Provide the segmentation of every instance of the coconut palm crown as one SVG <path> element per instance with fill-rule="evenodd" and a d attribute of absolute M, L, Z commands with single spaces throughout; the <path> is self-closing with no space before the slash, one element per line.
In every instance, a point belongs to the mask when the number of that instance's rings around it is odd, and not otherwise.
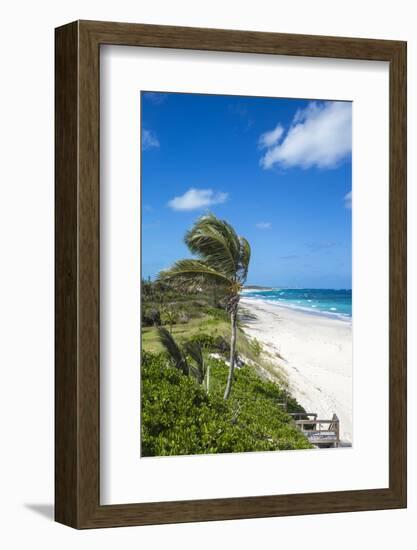
<path fill-rule="evenodd" d="M 184 240 L 191 253 L 195 255 L 197 259 L 184 259 L 178 261 L 168 269 L 160 272 L 159 276 L 161 280 L 174 283 L 183 288 L 192 291 L 201 290 L 213 284 L 221 287 L 226 296 L 226 308 L 231 317 L 231 329 L 230 364 L 224 399 L 229 397 L 232 385 L 235 360 L 237 324 L 237 313 L 240 296 L 240 292 L 247 277 L 250 259 L 250 245 L 244 237 L 238 236 L 234 229 L 228 222 L 218 219 L 214 214 L 207 214 L 200 217 L 186 234 Z"/>

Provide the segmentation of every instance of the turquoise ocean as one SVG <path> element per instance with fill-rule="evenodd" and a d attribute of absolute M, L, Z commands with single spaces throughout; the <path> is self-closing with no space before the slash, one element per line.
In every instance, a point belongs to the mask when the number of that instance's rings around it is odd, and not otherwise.
<path fill-rule="evenodd" d="M 245 297 L 270 303 L 311 312 L 313 313 L 346 318 L 352 317 L 352 291 L 349 289 L 296 289 L 277 288 L 275 289 L 262 290 L 246 289 L 242 292 L 242 297 Z"/>

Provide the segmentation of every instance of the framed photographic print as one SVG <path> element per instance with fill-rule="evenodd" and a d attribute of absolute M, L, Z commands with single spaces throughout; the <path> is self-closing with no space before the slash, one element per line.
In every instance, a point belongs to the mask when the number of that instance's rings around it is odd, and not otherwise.
<path fill-rule="evenodd" d="M 76 21 L 56 29 L 56 520 L 76 529 L 397 508 L 406 507 L 406 46 L 405 42 L 84 21 Z"/>

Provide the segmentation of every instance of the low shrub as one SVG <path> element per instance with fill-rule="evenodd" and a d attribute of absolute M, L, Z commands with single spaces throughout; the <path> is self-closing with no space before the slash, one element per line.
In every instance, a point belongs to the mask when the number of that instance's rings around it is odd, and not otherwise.
<path fill-rule="evenodd" d="M 156 456 L 259 451 L 310 448 L 309 443 L 290 421 L 290 416 L 277 404 L 283 397 L 283 391 L 275 384 L 261 380 L 251 367 L 246 366 L 236 372 L 231 398 L 225 402 L 222 397 L 226 381 L 228 368 L 223 361 L 210 359 L 210 395 L 195 381 L 170 365 L 165 354 L 142 353 L 142 397 L 141 401 L 142 421 L 142 456 Z"/>
<path fill-rule="evenodd" d="M 210 307 L 205 310 L 207 314 L 217 320 L 221 320 L 225 321 L 230 322 L 230 316 L 224 309 L 220 308 L 212 308 Z"/>
<path fill-rule="evenodd" d="M 143 308 L 142 313 L 142 317 L 141 321 L 143 327 L 156 326 L 160 326 L 161 324 L 161 315 L 159 310 L 155 308 Z"/>
<path fill-rule="evenodd" d="M 205 350 L 209 352 L 228 353 L 230 350 L 230 344 L 222 336 L 218 335 L 213 335 L 205 333 L 199 333 L 189 338 L 189 341 L 199 343 Z"/>

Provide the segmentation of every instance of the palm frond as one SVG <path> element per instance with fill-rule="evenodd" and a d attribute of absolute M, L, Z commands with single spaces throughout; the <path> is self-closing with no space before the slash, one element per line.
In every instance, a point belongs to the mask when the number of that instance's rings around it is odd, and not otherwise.
<path fill-rule="evenodd" d="M 240 245 L 240 251 L 239 272 L 240 270 L 239 276 L 240 282 L 243 283 L 245 282 L 247 277 L 249 266 L 251 254 L 251 250 L 250 245 L 246 238 L 242 237 L 239 237 Z"/>
<path fill-rule="evenodd" d="M 219 219 L 212 214 L 206 214 L 199 218 L 185 236 L 185 242 L 192 253 L 198 255 L 209 266 L 215 270 L 223 273 L 226 277 L 230 278 L 234 277 L 239 267 L 240 253 L 240 243 L 239 238 L 232 226 L 228 222 Z"/>
<path fill-rule="evenodd" d="M 204 382 L 204 373 L 197 367 L 192 364 L 190 364 L 190 374 L 194 377 L 198 384 L 202 385 Z"/>
<path fill-rule="evenodd" d="M 175 367 L 182 371 L 185 375 L 189 375 L 189 367 L 185 357 L 177 344 L 175 340 L 168 330 L 163 327 L 159 327 L 158 332 L 159 338 L 161 343 L 167 352 L 169 356 Z"/>
<path fill-rule="evenodd" d="M 202 347 L 200 343 L 196 341 L 191 341 L 187 342 L 184 349 L 185 349 L 186 353 L 188 353 L 195 362 L 197 364 L 200 366 L 204 366 L 204 360 Z"/>
<path fill-rule="evenodd" d="M 202 348 L 199 342 L 191 341 L 186 344 L 184 350 L 193 360 L 195 362 L 190 364 L 190 370 L 193 375 L 197 380 L 199 384 L 203 384 L 206 372 L 206 367 L 203 354 Z"/>
<path fill-rule="evenodd" d="M 213 283 L 224 286 L 225 285 L 230 285 L 231 281 L 225 275 L 209 266 L 203 261 L 190 259 L 178 260 L 170 269 L 161 271 L 158 276 L 159 280 L 172 282 L 178 286 L 186 288 L 190 290 L 199 290 L 208 283 Z"/>

